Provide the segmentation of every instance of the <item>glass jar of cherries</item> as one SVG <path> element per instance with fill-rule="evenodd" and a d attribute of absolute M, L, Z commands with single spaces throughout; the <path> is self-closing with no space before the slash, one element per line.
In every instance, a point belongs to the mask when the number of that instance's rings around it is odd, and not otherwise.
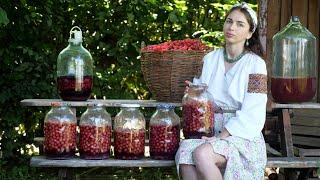
<path fill-rule="evenodd" d="M 73 157 L 75 153 L 76 147 L 76 117 L 69 107 L 65 106 L 61 106 L 53 105 L 50 111 L 46 114 L 44 122 L 44 152 L 47 158 L 52 159 L 67 159 Z"/>
<path fill-rule="evenodd" d="M 145 130 L 145 120 L 143 115 L 138 108 L 141 107 L 137 104 L 123 104 L 119 113 L 115 116 L 114 129 L 114 152 L 115 158 L 120 159 L 140 159 L 144 156 Z"/>
<path fill-rule="evenodd" d="M 86 159 L 104 159 L 108 158 L 110 153 L 112 129 L 111 117 L 109 113 L 105 109 L 102 104 L 88 106 L 87 110 L 83 113 L 80 119 L 80 144 L 79 148 L 80 152 L 80 157 Z"/>
<path fill-rule="evenodd" d="M 152 116 L 150 120 L 149 129 L 149 136 L 150 154 L 151 158 L 156 159 L 174 159 L 177 150 L 179 146 L 180 134 L 180 119 L 178 115 L 174 111 L 174 106 L 167 104 L 158 104 L 156 112 Z"/>
<path fill-rule="evenodd" d="M 210 137 L 214 135 L 214 129 L 213 131 L 214 123 L 214 114 L 213 99 L 211 95 L 207 90 L 208 86 L 205 84 L 193 84 L 189 86 L 188 92 L 184 96 L 182 100 L 182 107 L 183 129 L 183 134 L 186 139 L 198 139 L 204 136 Z"/>

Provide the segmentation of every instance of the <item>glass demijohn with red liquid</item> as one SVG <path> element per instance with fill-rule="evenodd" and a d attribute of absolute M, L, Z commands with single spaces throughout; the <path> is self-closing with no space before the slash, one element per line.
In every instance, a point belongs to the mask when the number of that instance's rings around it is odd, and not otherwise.
<path fill-rule="evenodd" d="M 179 146 L 180 134 L 180 119 L 178 115 L 174 111 L 174 106 L 167 104 L 158 104 L 156 112 L 152 116 L 150 120 L 149 129 L 149 137 L 150 155 L 152 159 L 156 159 L 165 160 L 174 159 L 177 150 Z"/>
<path fill-rule="evenodd" d="M 297 16 L 292 16 L 288 25 L 273 37 L 273 58 L 271 82 L 271 90 L 272 96 L 275 102 L 284 103 L 293 103 L 306 102 L 312 100 L 317 90 L 317 79 L 316 81 L 317 73 L 317 38 L 301 24 Z"/>
<path fill-rule="evenodd" d="M 44 152 L 47 158 L 52 159 L 66 159 L 71 158 L 75 155 L 76 145 L 76 117 L 69 107 L 65 106 L 59 106 L 53 105 L 50 111 L 46 114 L 44 122 Z"/>
<path fill-rule="evenodd" d="M 198 139 L 204 136 L 210 137 L 214 135 L 214 118 L 213 99 L 211 95 L 207 90 L 208 86 L 205 84 L 191 84 L 187 92 L 184 96 L 182 100 L 182 107 L 183 129 L 183 134 L 186 139 Z"/>
<path fill-rule="evenodd" d="M 123 104 L 119 113 L 115 116 L 114 127 L 114 154 L 116 159 L 140 159 L 144 157 L 145 143 L 145 120 L 143 115 L 138 108 L 141 107 L 137 104 Z"/>
<path fill-rule="evenodd" d="M 109 158 L 110 152 L 111 143 L 112 127 L 111 117 L 109 113 L 105 109 L 101 103 L 97 105 L 89 105 L 86 111 L 81 115 L 80 122 L 79 127 L 80 125 L 80 142 L 79 144 L 80 158 L 87 159 L 105 159 Z"/>
<path fill-rule="evenodd" d="M 61 98 L 66 101 L 84 101 L 90 98 L 91 93 L 93 84 L 93 62 L 91 54 L 82 45 L 82 30 L 76 26 L 71 29 L 70 33 L 69 44 L 66 48 L 62 50 L 58 56 L 57 63 L 57 87 L 58 93 Z"/>

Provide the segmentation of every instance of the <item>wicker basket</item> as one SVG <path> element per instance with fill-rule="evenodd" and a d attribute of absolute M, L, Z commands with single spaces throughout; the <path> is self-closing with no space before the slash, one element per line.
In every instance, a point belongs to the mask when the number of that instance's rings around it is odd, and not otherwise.
<path fill-rule="evenodd" d="M 174 102 L 181 102 L 186 87 L 185 80 L 192 80 L 196 76 L 200 76 L 203 62 L 202 61 L 203 56 L 208 52 L 206 51 L 194 51 L 177 51 L 155 52 L 141 52 L 141 68 L 144 78 L 149 89 L 154 96 L 157 101 Z"/>

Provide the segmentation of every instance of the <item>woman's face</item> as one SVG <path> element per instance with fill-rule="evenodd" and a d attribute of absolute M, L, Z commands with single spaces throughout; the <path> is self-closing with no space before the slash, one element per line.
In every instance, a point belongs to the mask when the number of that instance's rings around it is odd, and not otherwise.
<path fill-rule="evenodd" d="M 250 39 L 252 35 L 252 32 L 249 31 L 250 27 L 249 23 L 246 17 L 240 10 L 236 9 L 237 10 L 234 10 L 228 15 L 224 24 L 223 29 L 224 34 L 226 43 L 227 45 L 236 44 L 240 44 L 244 45 L 246 39 Z"/>

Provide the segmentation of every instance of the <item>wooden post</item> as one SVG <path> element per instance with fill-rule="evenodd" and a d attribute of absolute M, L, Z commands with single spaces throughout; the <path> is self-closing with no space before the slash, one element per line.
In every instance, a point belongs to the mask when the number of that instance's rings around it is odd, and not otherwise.
<path fill-rule="evenodd" d="M 263 54 L 265 60 L 266 58 L 266 53 L 267 41 L 266 43 L 267 35 L 267 0 L 261 0 L 259 1 L 258 2 L 258 18 L 259 26 L 258 28 L 260 41 L 263 49 Z"/>
<path fill-rule="evenodd" d="M 74 172 L 73 168 L 60 168 L 58 172 L 58 176 L 59 180 L 74 180 L 75 178 L 74 174 L 73 170 Z"/>
<path fill-rule="evenodd" d="M 280 128 L 281 148 L 283 156 L 292 157 L 294 157 L 293 147 L 292 136 L 291 125 L 289 111 L 288 109 L 280 109 L 282 110 L 277 113 L 279 113 L 278 117 L 279 117 Z"/>

